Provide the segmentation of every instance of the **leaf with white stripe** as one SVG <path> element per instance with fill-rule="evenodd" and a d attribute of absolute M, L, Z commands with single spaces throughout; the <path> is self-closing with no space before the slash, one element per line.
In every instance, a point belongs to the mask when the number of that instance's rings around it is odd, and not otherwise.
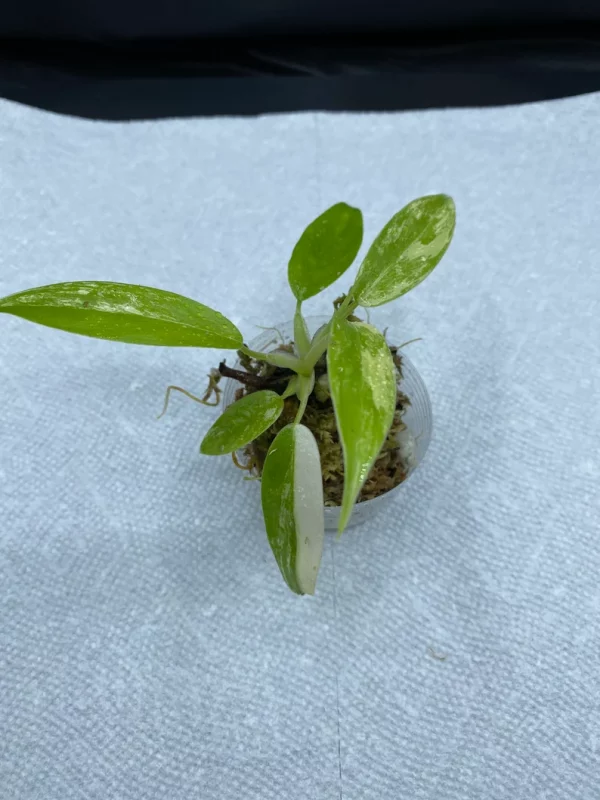
<path fill-rule="evenodd" d="M 324 537 L 324 506 L 320 458 L 315 438 L 309 429 L 300 424 L 291 424 L 282 429 L 272 443 L 263 466 L 261 491 L 263 512 L 269 543 L 284 579 L 291 590 L 298 594 L 314 594 L 322 553 Z"/>

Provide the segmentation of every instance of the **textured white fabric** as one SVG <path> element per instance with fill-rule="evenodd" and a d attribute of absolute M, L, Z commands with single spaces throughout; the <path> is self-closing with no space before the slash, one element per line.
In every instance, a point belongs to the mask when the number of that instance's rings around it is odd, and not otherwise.
<path fill-rule="evenodd" d="M 380 115 L 297 115 L 263 118 L 104 124 L 54 116 L 5 102 L 0 104 L 0 293 L 70 279 L 108 279 L 150 284 L 187 294 L 221 310 L 253 337 L 256 327 L 293 316 L 293 300 L 286 286 L 286 259 L 305 224 L 339 199 L 363 207 L 368 243 L 391 214 L 417 195 L 440 191 L 454 195 L 459 215 L 455 240 L 440 267 L 417 291 L 372 315 L 397 341 L 424 336 L 409 352 L 431 389 L 436 431 L 427 459 L 390 509 L 338 540 L 328 536 L 316 598 L 300 600 L 285 589 L 263 533 L 257 484 L 244 482 L 228 460 L 200 457 L 197 446 L 216 413 L 176 396 L 166 419 L 155 421 L 169 382 L 199 392 L 222 353 L 129 347 L 71 336 L 0 316 L 0 797 L 12 800 L 239 800 L 465 800 L 598 799 L 600 770 L 600 461 L 600 95 L 524 107 Z M 324 313 L 348 279 L 307 304 L 307 312 Z"/>

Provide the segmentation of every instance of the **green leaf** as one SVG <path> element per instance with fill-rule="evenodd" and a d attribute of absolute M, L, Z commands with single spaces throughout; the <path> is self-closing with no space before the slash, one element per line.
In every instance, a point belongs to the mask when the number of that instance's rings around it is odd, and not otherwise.
<path fill-rule="evenodd" d="M 294 248 L 288 267 L 288 278 L 290 286 L 297 300 L 303 301 L 317 294 L 338 279 L 354 261 L 362 242 L 363 224 L 361 211 L 344 203 L 338 203 L 327 210 L 309 225 Z"/>
<path fill-rule="evenodd" d="M 148 345 L 201 347 L 236 349 L 242 345 L 244 339 L 235 325 L 217 311 L 186 297 L 159 289 L 136 285 L 106 282 L 70 282 L 45 286 L 14 294 L 0 300 L 0 312 L 9 313 L 46 326 L 92 337 L 129 343 Z"/>
<path fill-rule="evenodd" d="M 315 438 L 309 429 L 299 424 L 291 424 L 282 429 L 272 443 L 264 464 L 261 482 L 262 505 L 268 539 L 284 579 L 291 590 L 298 594 L 314 594 L 324 541 L 324 509 L 321 469 L 319 453 Z"/>
<path fill-rule="evenodd" d="M 445 195 L 433 195 L 420 198 L 410 203 L 392 218 L 382 230 L 371 246 L 361 266 L 351 292 L 354 300 L 359 306 L 372 307 L 386 303 L 408 292 L 424 280 L 440 261 L 449 246 L 455 227 L 455 208 L 453 200 Z"/>
<path fill-rule="evenodd" d="M 396 402 L 396 372 L 389 348 L 382 334 L 373 326 L 363 323 L 352 323 L 335 317 L 328 352 L 328 377 L 344 459 L 344 488 L 339 528 L 340 533 L 346 527 L 357 497 L 378 455 L 393 421 Z"/>
<path fill-rule="evenodd" d="M 215 422 L 204 437 L 200 447 L 201 454 L 210 455 L 221 455 L 232 452 L 242 447 L 255 439 L 270 427 L 280 416 L 284 406 L 284 402 L 280 395 L 272 391 L 262 390 L 246 395 L 228 407 Z"/>
<path fill-rule="evenodd" d="M 299 301 L 297 305 L 294 320 L 294 340 L 297 353 L 300 357 L 304 357 L 310 350 L 311 340 L 307 324 L 301 312 L 301 305 Z"/>

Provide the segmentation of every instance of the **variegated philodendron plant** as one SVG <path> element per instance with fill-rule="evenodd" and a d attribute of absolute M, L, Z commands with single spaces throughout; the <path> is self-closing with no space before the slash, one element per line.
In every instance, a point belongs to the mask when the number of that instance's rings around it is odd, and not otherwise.
<path fill-rule="evenodd" d="M 298 594 L 314 594 L 324 540 L 324 512 L 320 457 L 313 433 L 301 422 L 314 382 L 314 366 L 326 352 L 328 378 L 344 460 L 344 487 L 339 529 L 343 532 L 362 486 L 371 469 L 392 424 L 396 400 L 396 370 L 384 334 L 369 324 L 352 320 L 356 307 L 374 307 L 390 302 L 417 286 L 436 266 L 448 248 L 455 228 L 455 206 L 450 196 L 432 195 L 411 202 L 388 222 L 372 244 L 343 303 L 334 312 L 329 322 L 310 337 L 302 312 L 302 304 L 337 280 L 352 264 L 362 244 L 363 224 L 360 210 L 338 202 L 309 225 L 294 248 L 288 267 L 289 284 L 297 302 L 294 323 L 294 352 L 262 353 L 247 348 L 239 328 L 218 312 L 194 300 L 160 289 L 110 282 L 74 282 L 54 284 L 17 293 L 0 300 L 0 310 L 40 324 L 83 335 L 134 344 L 238 350 L 251 357 L 290 370 L 290 380 L 280 394 L 269 390 L 252 391 L 227 408 L 206 434 L 199 449 L 206 455 L 232 454 L 266 431 L 282 413 L 285 398 L 296 394 L 299 404 L 295 420 L 280 431 L 268 451 L 261 478 L 262 504 L 268 539 L 287 586 Z"/>

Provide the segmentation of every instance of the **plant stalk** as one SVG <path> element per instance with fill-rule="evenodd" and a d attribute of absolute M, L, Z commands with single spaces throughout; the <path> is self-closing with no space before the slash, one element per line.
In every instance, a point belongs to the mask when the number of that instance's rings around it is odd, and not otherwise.
<path fill-rule="evenodd" d="M 299 399 L 299 407 L 294 422 L 296 424 L 300 423 L 306 410 L 309 397 L 314 387 L 315 379 L 314 371 L 309 378 L 299 374 L 297 381 L 296 393 Z"/>
<path fill-rule="evenodd" d="M 251 386 L 257 389 L 265 389 L 277 384 L 290 380 L 290 375 L 285 375 L 268 377 L 262 377 L 242 370 L 238 370 L 229 367 L 222 361 L 219 365 L 219 373 L 224 377 L 233 379 L 247 386 Z"/>

